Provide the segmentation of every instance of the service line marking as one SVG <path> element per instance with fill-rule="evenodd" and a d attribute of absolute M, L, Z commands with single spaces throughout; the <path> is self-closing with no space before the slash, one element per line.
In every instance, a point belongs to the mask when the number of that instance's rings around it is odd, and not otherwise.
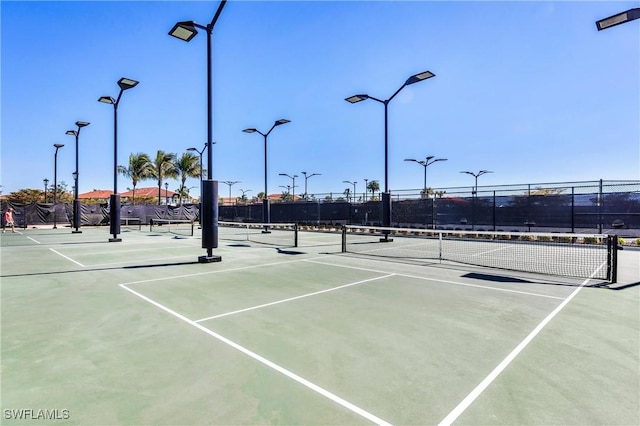
<path fill-rule="evenodd" d="M 27 238 L 33 241 L 37 244 L 42 244 L 42 243 L 29 236 L 27 236 Z"/>
<path fill-rule="evenodd" d="M 347 401 L 340 397 L 269 360 L 221 335 L 182 315 L 136 291 L 129 288 L 124 284 L 119 284 L 119 286 L 140 298 L 198 329 L 270 368 L 297 382 L 360 416 L 365 418 L 378 425 L 392 426 L 388 422 Z"/>
<path fill-rule="evenodd" d="M 264 267 L 286 264 L 295 263 L 305 261 L 305 259 L 299 259 L 287 261 L 266 263 L 257 265 L 253 265 L 227 269 L 202 272 L 196 273 L 186 274 L 174 276 L 168 276 L 144 280 L 134 281 L 123 283 L 120 285 L 128 285 L 170 280 L 185 278 L 222 273 L 239 271 Z"/>
<path fill-rule="evenodd" d="M 245 312 L 270 306 L 304 298 L 321 294 L 345 288 L 369 282 L 390 277 L 397 274 L 389 274 L 382 276 L 363 280 L 327 289 L 322 290 L 293 297 L 276 301 L 255 306 L 217 315 L 204 318 L 193 321 L 197 323 Z"/>
<path fill-rule="evenodd" d="M 533 331 L 521 341 L 505 359 L 479 384 L 440 422 L 438 426 L 449 426 L 471 405 L 506 368 L 528 345 L 557 314 L 568 304 L 589 281 L 604 265 L 604 263 L 592 273 L 590 278 L 585 280 L 557 307 L 535 327 Z"/>
<path fill-rule="evenodd" d="M 485 289 L 489 290 L 506 292 L 553 299 L 564 300 L 564 297 L 553 296 L 544 294 L 507 289 L 497 287 L 485 286 L 476 284 L 464 283 L 440 279 L 424 277 L 415 275 L 396 273 L 396 276 L 416 279 L 460 286 Z M 362 270 L 370 272 L 382 273 L 386 273 L 388 272 L 368 268 L 356 267 L 351 266 L 318 261 L 311 259 L 306 259 L 307 262 L 339 267 Z"/>
<path fill-rule="evenodd" d="M 48 248 L 52 251 L 62 257 L 82 267 L 85 267 L 85 265 L 59 252 L 52 248 Z"/>

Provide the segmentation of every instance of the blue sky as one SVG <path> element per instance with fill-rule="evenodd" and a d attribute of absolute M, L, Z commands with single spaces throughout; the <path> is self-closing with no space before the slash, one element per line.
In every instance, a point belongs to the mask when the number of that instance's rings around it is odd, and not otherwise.
<path fill-rule="evenodd" d="M 231 189 L 235 197 L 244 189 L 251 197 L 264 189 L 263 137 L 241 131 L 252 126 L 266 133 L 276 119 L 287 118 L 291 123 L 275 128 L 268 139 L 269 193 L 280 193 L 292 181 L 278 173 L 298 174 L 296 194 L 303 191 L 302 171 L 322 174 L 309 179 L 309 193 L 341 192 L 349 186 L 342 181 L 358 181 L 358 192 L 362 191 L 364 179 L 384 181 L 384 105 L 370 100 L 351 105 L 344 98 L 362 93 L 386 100 L 412 75 L 430 69 L 437 77 L 404 88 L 389 105 L 389 189 L 422 188 L 423 167 L 402 160 L 432 155 L 449 159 L 429 166 L 426 185 L 437 188 L 473 186 L 473 177 L 458 172 L 486 169 L 495 172 L 481 177 L 479 185 L 491 185 L 608 179 L 640 179 L 640 20 L 598 32 L 594 21 L 637 6 L 640 2 L 539 2 L 364 2 L 228 1 L 214 31 L 214 180 L 242 181 Z M 186 43 L 167 35 L 176 21 L 191 20 L 207 25 L 219 2 L 151 1 L 54 2 L 2 1 L 1 6 L 1 183 L 4 194 L 23 188 L 43 188 L 43 178 L 53 179 L 54 143 L 65 143 L 58 156 L 58 179 L 71 187 L 75 161 L 75 138 L 64 134 L 79 120 L 92 122 L 80 133 L 80 192 L 113 188 L 113 107 L 97 102 L 99 96 L 118 96 L 117 80 L 124 76 L 141 82 L 122 96 L 118 119 L 118 164 L 126 164 L 130 152 L 144 152 L 153 156 L 158 149 L 181 154 L 190 146 L 202 147 L 206 141 L 206 33 Z M 132 182 L 120 176 L 117 189 L 124 191 Z M 220 184 L 221 195 L 228 196 L 228 186 Z M 154 180 L 137 186 L 155 186 Z M 186 185 L 199 186 L 195 178 Z"/>

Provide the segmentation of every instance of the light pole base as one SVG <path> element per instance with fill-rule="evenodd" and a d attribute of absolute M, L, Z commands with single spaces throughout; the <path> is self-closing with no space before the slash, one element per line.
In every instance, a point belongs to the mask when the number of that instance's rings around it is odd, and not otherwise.
<path fill-rule="evenodd" d="M 393 242 L 393 239 L 391 238 L 380 238 L 379 242 L 384 243 Z"/>
<path fill-rule="evenodd" d="M 82 233 L 82 231 L 78 230 L 72 230 L 72 233 L 75 234 Z"/>
<path fill-rule="evenodd" d="M 272 232 L 269 230 L 262 230 L 261 233 L 264 234 L 269 234 Z"/>
<path fill-rule="evenodd" d="M 115 237 L 113 238 L 109 238 L 108 242 L 121 242 L 122 240 L 121 238 Z"/>
<path fill-rule="evenodd" d="M 210 256 L 204 255 L 198 257 L 198 262 L 201 263 L 208 263 L 221 262 L 222 258 L 221 256 L 214 255 Z"/>

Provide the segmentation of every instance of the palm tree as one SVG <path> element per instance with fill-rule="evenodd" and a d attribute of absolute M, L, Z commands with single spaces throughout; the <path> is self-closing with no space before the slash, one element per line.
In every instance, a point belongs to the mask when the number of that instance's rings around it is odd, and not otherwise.
<path fill-rule="evenodd" d="M 375 196 L 375 192 L 378 191 L 379 193 L 380 189 L 379 182 L 376 180 L 371 180 L 373 181 L 369 181 L 367 185 L 367 190 L 371 191 L 372 193 L 372 198 L 376 197 Z"/>
<path fill-rule="evenodd" d="M 174 161 L 174 166 L 177 173 L 180 177 L 181 184 L 180 188 L 185 188 L 185 183 L 187 178 L 199 178 L 201 171 L 201 167 L 198 156 L 189 152 L 185 152 L 179 158 Z M 180 204 L 182 204 L 182 195 L 180 199 Z M 188 196 L 188 189 L 187 194 Z"/>
<path fill-rule="evenodd" d="M 350 190 L 351 192 L 350 188 L 346 188 L 343 193 L 346 197 L 347 198 L 347 202 L 349 202 L 350 198 Z"/>
<path fill-rule="evenodd" d="M 158 185 L 158 205 L 161 205 L 161 188 L 164 178 L 177 178 L 178 174 L 174 163 L 176 159 L 176 154 L 172 153 L 166 153 L 162 150 L 158 150 L 156 156 L 155 161 L 152 162 L 153 168 L 153 172 L 152 176 L 157 179 Z"/>
<path fill-rule="evenodd" d="M 135 204 L 135 195 L 136 187 L 139 181 L 148 179 L 153 177 L 153 165 L 148 155 L 144 153 L 139 153 L 135 154 L 131 153 L 129 157 L 129 163 L 127 167 L 120 165 L 118 167 L 118 173 L 132 180 L 133 188 L 133 192 L 132 203 Z"/>

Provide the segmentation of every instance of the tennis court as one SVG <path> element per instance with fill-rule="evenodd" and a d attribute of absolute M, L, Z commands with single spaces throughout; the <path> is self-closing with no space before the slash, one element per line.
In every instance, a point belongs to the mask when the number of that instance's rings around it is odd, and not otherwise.
<path fill-rule="evenodd" d="M 2 318 L 2 424 L 319 424 L 328 425 L 380 424 L 412 425 L 443 424 L 639 424 L 640 378 L 640 250 L 621 250 L 616 285 L 599 278 L 572 278 L 474 266 L 454 261 L 429 260 L 415 261 L 343 250 L 341 232 L 292 232 L 290 227 L 273 228 L 270 235 L 248 228 L 220 228 L 219 263 L 201 264 L 197 259 L 203 252 L 198 225 L 158 229 L 133 226 L 122 230 L 122 242 L 109 244 L 109 229 L 85 227 L 81 234 L 71 234 L 70 228 L 25 230 L 1 236 Z M 378 245 L 402 245 L 397 236 L 393 242 Z"/>

